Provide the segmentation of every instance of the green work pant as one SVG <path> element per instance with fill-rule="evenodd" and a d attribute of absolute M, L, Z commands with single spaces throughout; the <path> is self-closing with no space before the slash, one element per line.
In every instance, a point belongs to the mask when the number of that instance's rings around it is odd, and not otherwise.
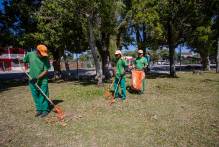
<path fill-rule="evenodd" d="M 34 84 L 30 83 L 29 84 L 29 85 L 32 95 L 36 108 L 36 111 L 39 112 L 48 112 L 49 110 L 49 103 L 48 101 L 43 95 L 37 88 Z M 38 84 L 39 86 L 42 90 L 48 97 L 49 93 L 48 88 L 48 83 L 44 83 L 42 84 Z"/>
<path fill-rule="evenodd" d="M 141 92 L 144 93 L 146 85 L 146 80 L 145 77 L 142 81 L 142 88 Z"/>
<path fill-rule="evenodd" d="M 123 78 L 120 80 L 120 84 L 119 81 L 120 78 L 115 77 L 114 88 L 114 94 L 115 98 L 118 98 L 119 96 L 119 85 L 121 88 L 121 92 L 122 100 L 125 100 L 126 98 L 126 82 L 125 78 Z"/>

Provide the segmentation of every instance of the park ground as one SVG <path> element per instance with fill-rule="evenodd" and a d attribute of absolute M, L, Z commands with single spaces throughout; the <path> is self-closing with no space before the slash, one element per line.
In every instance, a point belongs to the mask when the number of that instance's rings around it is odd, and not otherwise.
<path fill-rule="evenodd" d="M 55 115 L 52 111 L 46 119 L 34 118 L 34 107 L 31 95 L 26 85 L 10 85 L 0 91 L 0 146 L 29 146 L 33 147 L 56 146 L 90 146 L 94 147 L 99 146 L 120 147 L 143 147 L 164 146 L 168 147 L 175 146 L 193 146 L 198 147 L 215 146 L 219 146 L 219 74 L 209 72 L 200 74 L 195 74 L 189 73 L 178 73 L 178 78 L 169 78 L 165 76 L 148 76 L 146 93 L 142 95 L 128 93 L 128 103 L 122 102 L 118 102 L 110 107 L 109 101 L 104 98 L 104 88 L 95 86 L 95 84 L 90 83 L 73 81 L 67 82 L 62 81 L 49 83 L 50 93 L 51 98 L 56 100 L 64 110 L 66 115 L 64 122 L 57 121 Z M 105 85 L 106 88 L 110 83 Z M 130 80 L 128 79 L 127 86 Z"/>

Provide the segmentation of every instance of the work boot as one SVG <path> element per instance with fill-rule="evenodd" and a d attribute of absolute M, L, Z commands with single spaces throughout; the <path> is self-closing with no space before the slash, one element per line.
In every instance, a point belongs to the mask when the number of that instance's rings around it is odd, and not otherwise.
<path fill-rule="evenodd" d="M 47 116 L 48 114 L 48 112 L 44 112 L 39 116 L 42 118 Z"/>
<path fill-rule="evenodd" d="M 35 117 L 37 117 L 41 115 L 43 113 L 38 111 L 37 111 L 35 115 Z"/>

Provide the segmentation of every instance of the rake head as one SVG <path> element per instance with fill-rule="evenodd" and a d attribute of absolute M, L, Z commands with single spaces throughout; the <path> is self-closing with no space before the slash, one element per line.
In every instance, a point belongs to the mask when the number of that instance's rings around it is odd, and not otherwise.
<path fill-rule="evenodd" d="M 56 116 L 59 120 L 63 120 L 64 118 L 64 111 L 60 108 L 62 107 L 55 106 L 53 110 L 56 114 Z"/>
<path fill-rule="evenodd" d="M 106 99 L 109 98 L 107 99 L 112 99 L 114 96 L 113 92 L 108 90 L 109 91 L 105 91 L 104 93 L 104 97 L 105 95 Z"/>
<path fill-rule="evenodd" d="M 111 96 L 112 95 L 110 91 L 105 91 L 104 96 L 107 97 Z"/>

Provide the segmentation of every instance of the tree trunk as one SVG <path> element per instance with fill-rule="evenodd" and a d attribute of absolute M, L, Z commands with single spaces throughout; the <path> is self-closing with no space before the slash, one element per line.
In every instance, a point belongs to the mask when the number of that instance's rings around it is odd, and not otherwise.
<path fill-rule="evenodd" d="M 202 65 L 203 71 L 209 71 L 210 69 L 210 64 L 209 55 L 205 53 L 200 53 Z"/>
<path fill-rule="evenodd" d="M 111 76 L 109 72 L 110 65 L 111 67 L 110 60 L 109 52 L 110 51 L 106 50 L 101 53 L 102 63 L 102 68 L 103 74 L 105 77 L 105 79 L 109 79 Z"/>
<path fill-rule="evenodd" d="M 54 74 L 54 78 L 57 79 L 61 78 L 61 63 L 60 65 L 61 57 L 61 53 L 62 55 L 61 50 L 57 49 L 56 49 L 52 51 L 53 57 L 53 62 Z"/>
<path fill-rule="evenodd" d="M 217 51 L 216 64 L 216 73 L 219 73 L 219 39 L 218 37 L 217 44 Z"/>
<path fill-rule="evenodd" d="M 136 32 L 136 38 L 138 49 L 138 50 L 142 49 L 142 44 L 140 31 L 138 26 L 137 25 L 135 26 Z"/>
<path fill-rule="evenodd" d="M 77 80 L 79 80 L 79 60 L 78 53 L 76 54 L 77 58 Z"/>
<path fill-rule="evenodd" d="M 109 69 L 111 66 L 110 60 L 109 45 L 110 39 L 110 35 L 105 33 L 102 33 L 101 44 L 98 49 L 101 56 L 102 62 L 102 68 L 103 74 L 105 77 L 105 79 L 107 79 L 111 78 L 112 74 L 111 76 Z"/>
<path fill-rule="evenodd" d="M 173 41 L 173 36 L 172 32 L 173 26 L 172 21 L 169 21 L 168 24 L 168 40 L 169 52 L 170 68 L 170 76 L 172 77 L 176 77 L 175 64 L 175 49 Z"/>
<path fill-rule="evenodd" d="M 142 31 L 143 35 L 142 34 L 143 38 L 142 46 L 144 57 L 146 53 L 146 37 L 147 39 L 146 32 L 146 26 L 147 25 L 143 24 L 143 33 Z"/>
<path fill-rule="evenodd" d="M 146 26 L 143 22 L 141 29 L 142 27 L 142 31 L 139 30 L 141 30 L 139 25 L 138 27 L 137 25 L 135 26 L 136 32 L 136 39 L 138 47 L 138 49 L 144 50 L 143 51 L 143 52 L 145 56 L 146 42 L 147 37 L 146 34 Z"/>
<path fill-rule="evenodd" d="M 88 31 L 89 46 L 91 50 L 94 60 L 96 71 L 96 77 L 98 81 L 97 85 L 98 83 L 98 85 L 102 84 L 102 72 L 100 64 L 98 60 L 98 53 L 96 48 L 94 35 L 93 30 L 93 26 L 92 21 L 93 23 L 93 17 L 92 15 L 88 15 L 88 25 L 89 33 Z"/>
<path fill-rule="evenodd" d="M 212 70 L 210 68 L 210 60 L 208 55 L 207 58 L 207 71 L 208 71 Z"/>
<path fill-rule="evenodd" d="M 182 45 L 180 45 L 180 55 L 179 59 L 180 65 L 180 72 L 181 70 L 182 58 Z"/>
<path fill-rule="evenodd" d="M 117 49 L 121 49 L 122 45 L 121 47 L 121 37 L 122 31 L 120 29 L 119 32 L 116 36 L 116 41 Z"/>
<path fill-rule="evenodd" d="M 65 68 L 68 73 L 70 69 L 69 67 L 69 64 L 66 56 L 64 54 L 63 58 L 64 56 L 63 60 L 64 58 Z"/>

